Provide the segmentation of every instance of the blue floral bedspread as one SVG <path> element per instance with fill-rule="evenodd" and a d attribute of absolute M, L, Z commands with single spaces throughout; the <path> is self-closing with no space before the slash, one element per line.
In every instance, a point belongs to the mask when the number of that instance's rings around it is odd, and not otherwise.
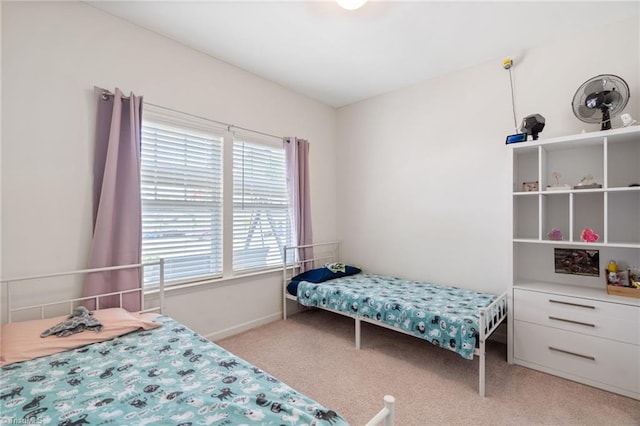
<path fill-rule="evenodd" d="M 4 366 L 0 373 L 0 424 L 109 425 L 328 425 L 336 426 L 348 424 L 339 414 L 322 406 L 251 364 L 233 355 L 170 318 L 162 316 L 155 319 L 164 326 L 150 331 L 136 332 L 107 341 L 45 357 Z"/>
<path fill-rule="evenodd" d="M 365 273 L 330 280 L 320 283 L 300 282 L 297 291 L 298 302 L 303 305 L 331 309 L 352 315 L 379 321 L 413 335 L 427 340 L 436 345 L 456 352 L 466 359 L 473 359 L 479 328 L 479 311 L 492 303 L 498 296 L 466 289 L 439 285 Z M 495 308 L 507 310 L 504 302 Z M 488 315 L 496 315 L 498 312 L 489 312 Z"/>

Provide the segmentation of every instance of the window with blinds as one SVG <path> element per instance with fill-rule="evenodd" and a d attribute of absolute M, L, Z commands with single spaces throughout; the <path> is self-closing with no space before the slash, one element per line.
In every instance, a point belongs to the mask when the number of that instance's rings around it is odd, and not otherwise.
<path fill-rule="evenodd" d="M 141 172 L 142 222 L 142 262 L 148 262 L 161 258 L 165 258 L 165 282 L 170 283 L 185 282 L 222 275 L 222 244 L 223 226 L 222 219 L 223 205 L 222 192 L 223 160 L 222 153 L 223 139 L 222 135 L 181 124 L 142 120 Z M 158 282 L 158 269 L 145 271 L 145 284 Z"/>
<path fill-rule="evenodd" d="M 275 147 L 246 140 L 235 139 L 233 145 L 233 271 L 240 271 L 281 265 L 282 260 L 282 247 L 290 244 L 292 237 L 287 188 L 285 153 L 283 147 Z"/>

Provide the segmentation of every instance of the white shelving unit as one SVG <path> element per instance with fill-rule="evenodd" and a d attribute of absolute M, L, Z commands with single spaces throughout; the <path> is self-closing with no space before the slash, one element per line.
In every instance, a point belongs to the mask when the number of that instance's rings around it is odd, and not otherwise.
<path fill-rule="evenodd" d="M 640 126 L 624 128 L 508 145 L 512 169 L 512 261 L 510 266 L 513 278 L 512 282 L 509 318 L 508 358 L 510 362 L 638 399 L 640 399 L 640 299 L 608 295 L 604 270 L 612 258 L 622 267 L 640 266 L 640 186 L 630 186 L 640 183 Z M 592 255 L 596 249 L 599 255 L 599 276 L 555 273 L 554 248 L 568 248 Z M 597 242 L 589 243 L 581 241 L 581 231 L 589 227 L 600 236 Z M 588 174 L 603 188 L 580 189 L 575 187 Z M 564 237 L 561 241 L 548 239 L 548 234 L 557 227 Z M 537 182 L 538 190 L 524 191 L 523 182 Z M 548 185 L 569 184 L 567 189 L 549 190 Z M 559 182 L 553 176 L 560 173 Z"/>

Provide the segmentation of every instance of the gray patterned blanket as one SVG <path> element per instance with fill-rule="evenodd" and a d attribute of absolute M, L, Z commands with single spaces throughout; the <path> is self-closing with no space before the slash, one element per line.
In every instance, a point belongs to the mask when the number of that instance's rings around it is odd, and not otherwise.
<path fill-rule="evenodd" d="M 60 337 L 64 337 L 87 330 L 91 330 L 98 332 L 103 329 L 103 325 L 98 320 L 94 318 L 92 313 L 86 308 L 81 306 L 74 309 L 72 315 L 60 323 L 42 332 L 40 337 L 43 338 L 53 335 Z"/>

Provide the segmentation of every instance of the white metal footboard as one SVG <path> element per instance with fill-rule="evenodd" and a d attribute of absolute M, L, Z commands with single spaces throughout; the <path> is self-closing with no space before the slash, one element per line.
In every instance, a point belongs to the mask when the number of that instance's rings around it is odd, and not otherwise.
<path fill-rule="evenodd" d="M 479 361 L 479 392 L 480 396 L 485 397 L 486 356 L 486 341 L 507 317 L 507 293 L 505 292 L 489 305 L 480 311 L 479 318 L 479 328 L 478 347 L 474 351 L 474 355 L 478 357 Z M 361 349 L 361 322 L 366 322 L 381 327 L 389 329 L 418 338 L 417 336 L 393 326 L 374 320 L 368 318 L 360 317 L 337 311 L 331 310 L 332 311 L 346 316 L 353 317 L 355 321 L 355 344 L 357 349 Z"/>
<path fill-rule="evenodd" d="M 374 426 L 378 425 L 389 426 L 393 426 L 395 421 L 395 398 L 390 395 L 385 395 L 384 399 L 384 403 L 385 407 L 376 414 L 365 426 Z"/>
<path fill-rule="evenodd" d="M 474 355 L 478 357 L 479 361 L 479 395 L 485 397 L 486 353 L 486 341 L 498 327 L 506 318 L 507 314 L 507 294 L 506 291 L 488 306 L 480 311 L 478 346 L 474 351 Z M 357 349 L 361 349 L 361 322 L 366 322 L 371 324 L 415 337 L 420 338 L 410 333 L 396 327 L 368 318 L 356 316 L 346 313 L 334 310 L 329 311 L 354 318 L 355 322 L 355 345 Z M 321 309 L 329 310 L 324 308 Z"/>

